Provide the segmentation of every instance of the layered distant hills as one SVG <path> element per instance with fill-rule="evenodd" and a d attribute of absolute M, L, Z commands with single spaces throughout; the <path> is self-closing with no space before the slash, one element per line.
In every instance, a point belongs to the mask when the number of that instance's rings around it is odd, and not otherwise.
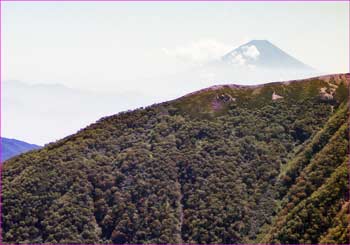
<path fill-rule="evenodd" d="M 294 81 L 282 82 L 253 86 L 231 85 L 215 86 L 192 93 L 175 100 L 103 118 L 73 135 L 5 162 L 2 171 L 2 235 L 4 243 L 253 243 L 313 243 L 348 243 L 349 228 L 348 171 L 348 93 L 350 78 L 349 74 L 339 74 Z"/>
<path fill-rule="evenodd" d="M 136 108 L 148 102 L 141 94 L 127 93 L 119 94 L 100 94 L 88 91 L 83 91 L 58 84 L 28 84 L 24 82 L 16 81 L 4 81 L 1 86 L 5 92 L 2 97 L 3 132 L 16 138 L 24 139 L 29 142 L 36 142 L 41 145 L 51 142 L 73 133 L 92 122 L 96 121 L 98 118 L 131 108 Z"/>
<path fill-rule="evenodd" d="M 40 146 L 33 144 L 31 144 L 21 141 L 15 139 L 11 139 L 2 137 L 1 140 L 1 162 L 2 162 L 12 157 L 31 150 L 38 149 L 40 148 Z"/>
<path fill-rule="evenodd" d="M 151 77 L 136 81 L 114 81 L 122 88 L 113 91 L 113 87 L 106 92 L 86 91 L 59 84 L 43 84 L 24 81 L 2 81 L 2 87 L 5 92 L 2 97 L 3 132 L 14 137 L 24 139 L 29 142 L 36 142 L 43 145 L 71 134 L 104 116 L 112 115 L 118 112 L 173 99 L 194 91 L 217 84 L 229 83 L 244 84 L 253 84 L 266 83 L 270 81 L 279 81 L 304 78 L 319 75 L 319 72 L 283 51 L 277 46 L 266 40 L 252 40 L 226 53 L 224 52 L 220 56 L 205 63 L 194 67 L 190 66 L 184 71 L 166 75 L 164 74 L 159 77 Z M 131 79 L 134 75 L 130 74 Z"/>

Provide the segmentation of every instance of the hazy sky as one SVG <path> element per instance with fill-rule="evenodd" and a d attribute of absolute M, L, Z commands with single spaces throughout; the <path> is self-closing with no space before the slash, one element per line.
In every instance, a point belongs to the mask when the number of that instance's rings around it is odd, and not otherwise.
<path fill-rule="evenodd" d="M 332 3 L 328 2 L 281 3 L 269 2 L 262 3 L 254 2 L 132 2 L 2 2 L 2 48 L 1 52 L 2 66 L 2 136 L 18 139 L 42 145 L 69 135 L 104 116 L 114 114 L 122 110 L 132 109 L 175 98 L 198 89 L 204 88 L 217 83 L 222 84 L 223 78 L 214 79 L 204 64 L 219 58 L 240 45 L 253 39 L 266 39 L 296 58 L 324 73 L 349 72 L 349 3 L 343 2 Z M 238 76 L 235 69 L 234 74 L 227 77 L 227 83 L 237 83 Z M 245 75 L 240 83 L 252 83 Z M 254 71 L 247 70 L 245 74 L 255 75 Z M 258 76 L 263 82 L 267 82 L 264 77 Z M 294 72 L 289 78 L 296 79 Z M 278 79 L 287 79 L 278 75 Z"/>
<path fill-rule="evenodd" d="M 244 3 L 232 2 L 150 2 L 144 3 L 135 2 L 2 2 L 3 49 L 1 53 L 3 62 L 3 80 L 16 80 L 32 83 L 58 83 L 77 88 L 107 91 L 128 91 L 150 85 L 142 83 L 143 78 L 157 77 L 178 72 L 222 55 L 239 45 L 251 39 L 267 39 L 303 62 L 323 71 L 332 73 L 349 71 L 349 3 L 343 2 L 332 3 L 328 2 L 280 3 L 270 2 L 261 3 L 253 2 Z"/>

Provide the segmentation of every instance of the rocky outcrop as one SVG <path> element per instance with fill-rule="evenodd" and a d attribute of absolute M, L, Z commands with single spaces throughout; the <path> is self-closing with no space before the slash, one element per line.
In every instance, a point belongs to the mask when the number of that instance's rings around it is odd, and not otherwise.
<path fill-rule="evenodd" d="M 211 106 L 214 111 L 218 111 L 218 110 L 222 109 L 223 105 L 229 103 L 237 101 L 235 100 L 237 99 L 233 97 L 229 94 L 223 93 L 216 95 L 214 99 L 212 100 L 211 105 Z"/>
<path fill-rule="evenodd" d="M 326 89 L 328 88 L 324 87 L 320 89 L 320 96 L 322 100 L 332 100 L 333 98 L 334 90 L 332 89 L 328 90 Z"/>
<path fill-rule="evenodd" d="M 279 95 L 274 92 L 273 92 L 272 96 L 272 100 L 284 99 L 283 98 L 283 97 Z"/>
<path fill-rule="evenodd" d="M 233 102 L 237 100 L 230 95 L 229 94 L 223 93 L 224 94 L 220 94 L 216 96 L 216 100 L 221 101 L 226 103 L 227 102 Z"/>

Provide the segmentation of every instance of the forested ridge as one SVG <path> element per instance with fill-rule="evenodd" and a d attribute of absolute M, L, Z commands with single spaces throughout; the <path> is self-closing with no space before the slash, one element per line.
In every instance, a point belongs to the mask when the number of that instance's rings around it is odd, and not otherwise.
<path fill-rule="evenodd" d="M 4 163 L 2 169 L 2 235 L 4 243 L 232 243 L 330 243 L 349 244 L 349 98 L 349 73 L 295 81 L 274 83 L 256 86 L 224 85 L 201 90 L 175 100 L 106 117 L 72 135 L 34 151 L 12 158 Z"/>

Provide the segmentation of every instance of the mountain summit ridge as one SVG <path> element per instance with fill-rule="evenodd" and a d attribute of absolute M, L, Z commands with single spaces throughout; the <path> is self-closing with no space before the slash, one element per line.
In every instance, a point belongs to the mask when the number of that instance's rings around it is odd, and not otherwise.
<path fill-rule="evenodd" d="M 252 85 L 246 85 L 234 83 L 229 83 L 213 85 L 193 92 L 186 94 L 178 98 L 189 96 L 203 92 L 213 90 L 218 90 L 226 88 L 237 89 L 251 89 L 260 88 L 265 86 L 269 86 L 274 84 L 289 85 L 290 83 L 299 82 L 305 82 L 317 79 L 328 82 L 332 79 L 337 84 L 342 81 L 348 85 L 349 85 L 350 81 L 350 73 L 335 73 L 337 74 L 332 74 L 320 76 L 313 76 L 308 78 L 300 79 L 296 79 L 284 81 L 277 81 L 271 82 Z"/>

